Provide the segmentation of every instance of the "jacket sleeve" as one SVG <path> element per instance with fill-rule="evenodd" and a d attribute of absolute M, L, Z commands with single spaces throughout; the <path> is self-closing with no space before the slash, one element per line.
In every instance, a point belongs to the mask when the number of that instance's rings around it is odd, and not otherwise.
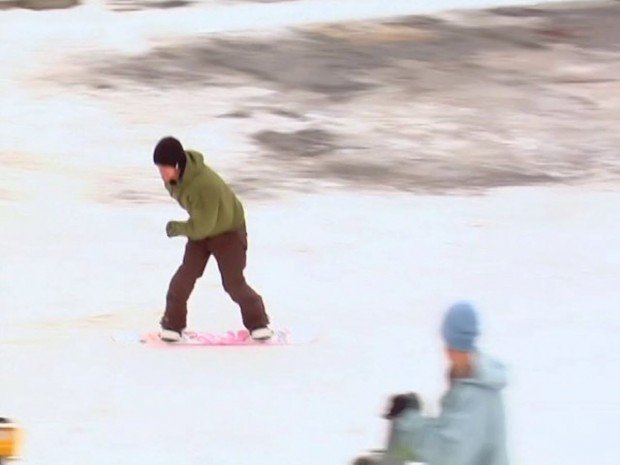
<path fill-rule="evenodd" d="M 219 200 L 217 195 L 210 195 L 209 191 L 204 191 L 197 195 L 188 197 L 188 212 L 190 217 L 188 221 L 179 223 L 179 234 L 187 237 L 192 240 L 200 240 L 209 236 L 214 229 L 217 223 L 219 206 Z"/>
<path fill-rule="evenodd" d="M 483 422 L 485 405 L 461 392 L 460 395 L 452 397 L 449 402 L 444 403 L 441 415 L 436 418 L 423 417 L 418 411 L 408 410 L 394 420 L 393 428 L 394 442 L 406 448 L 429 465 L 474 465 L 481 462 L 484 451 L 484 445 L 486 441 Z"/>

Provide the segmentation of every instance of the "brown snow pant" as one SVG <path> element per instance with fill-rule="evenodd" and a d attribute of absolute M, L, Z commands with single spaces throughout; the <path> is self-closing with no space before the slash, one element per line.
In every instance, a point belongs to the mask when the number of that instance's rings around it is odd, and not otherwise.
<path fill-rule="evenodd" d="M 171 280 L 166 299 L 166 310 L 161 322 L 163 328 L 181 331 L 185 329 L 187 321 L 187 302 L 197 280 L 203 275 L 207 262 L 211 255 L 215 257 L 220 273 L 224 289 L 239 306 L 241 311 L 243 324 L 249 331 L 267 325 L 269 320 L 265 310 L 262 298 L 247 284 L 243 272 L 246 266 L 247 240 L 247 234 L 244 228 L 239 230 L 222 234 L 214 237 L 196 241 L 188 240 L 182 263 Z"/>

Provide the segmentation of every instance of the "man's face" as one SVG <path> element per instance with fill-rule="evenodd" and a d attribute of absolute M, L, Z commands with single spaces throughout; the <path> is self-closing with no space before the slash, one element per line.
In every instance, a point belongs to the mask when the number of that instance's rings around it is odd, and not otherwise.
<path fill-rule="evenodd" d="M 169 184 L 173 184 L 177 182 L 179 178 L 180 170 L 176 167 L 171 166 L 167 165 L 157 165 L 159 172 L 161 177 L 164 182 Z"/>
<path fill-rule="evenodd" d="M 449 360 L 451 364 L 451 369 L 453 374 L 457 377 L 466 377 L 471 374 L 472 358 L 472 352 L 465 352 L 456 350 L 446 346 L 446 353 Z"/>

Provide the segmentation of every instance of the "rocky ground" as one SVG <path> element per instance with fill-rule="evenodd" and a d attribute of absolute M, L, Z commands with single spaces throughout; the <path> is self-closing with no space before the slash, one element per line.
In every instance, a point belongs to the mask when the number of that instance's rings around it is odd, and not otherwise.
<path fill-rule="evenodd" d="M 617 183 L 620 175 L 620 132 L 620 3 L 609 1 L 542 5 L 444 13 L 440 15 L 403 17 L 394 20 L 306 26 L 275 33 L 218 33 L 160 37 L 156 45 L 125 53 L 106 48 L 85 51 L 74 44 L 49 49 L 48 56 L 56 54 L 53 65 L 40 66 L 18 82 L 45 95 L 69 95 L 91 108 L 101 108 L 105 118 L 118 121 L 126 135 L 108 126 L 117 151 L 149 151 L 159 135 L 173 132 L 195 148 L 208 152 L 208 157 L 240 190 L 258 195 L 285 189 L 311 189 L 316 186 L 341 186 L 440 193 L 460 191 L 477 192 L 492 187 L 536 184 Z M 104 180 L 100 199 L 148 202 L 160 186 L 131 188 L 122 185 L 132 172 L 99 175 Z M 141 125 L 150 129 L 137 138 L 135 129 Z M 7 159 L 15 155 L 0 150 L 0 156 Z M 132 44 L 132 37 L 117 40 Z"/>
<path fill-rule="evenodd" d="M 617 129 L 620 116 L 620 6 L 618 1 L 584 5 L 501 8 L 478 12 L 447 14 L 435 17 L 408 17 L 392 21 L 306 27 L 276 38 L 200 37 L 163 45 L 140 56 L 110 57 L 105 61 L 80 58 L 81 72 L 58 76 L 63 85 L 90 89 L 107 96 L 132 90 L 133 98 L 129 103 L 138 113 L 144 104 L 156 112 L 169 107 L 180 113 L 187 107 L 189 119 L 230 119 L 247 144 L 238 148 L 249 162 L 237 174 L 237 182 L 255 188 L 321 179 L 341 184 L 420 191 L 478 190 L 498 186 L 544 183 L 617 182 L 620 174 L 620 134 Z M 151 91 L 166 93 L 166 98 L 148 99 Z"/>

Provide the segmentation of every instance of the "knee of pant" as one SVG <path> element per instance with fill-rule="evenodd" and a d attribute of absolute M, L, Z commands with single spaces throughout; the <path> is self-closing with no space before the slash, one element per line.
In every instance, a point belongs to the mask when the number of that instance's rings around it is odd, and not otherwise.
<path fill-rule="evenodd" d="M 177 278 L 190 281 L 194 281 L 201 277 L 204 272 L 204 268 L 188 266 L 182 265 L 177 272 Z"/>
<path fill-rule="evenodd" d="M 242 277 L 237 279 L 229 280 L 224 280 L 222 284 L 223 284 L 224 289 L 228 294 L 233 295 L 237 295 L 243 292 L 246 286 L 245 280 Z"/>

